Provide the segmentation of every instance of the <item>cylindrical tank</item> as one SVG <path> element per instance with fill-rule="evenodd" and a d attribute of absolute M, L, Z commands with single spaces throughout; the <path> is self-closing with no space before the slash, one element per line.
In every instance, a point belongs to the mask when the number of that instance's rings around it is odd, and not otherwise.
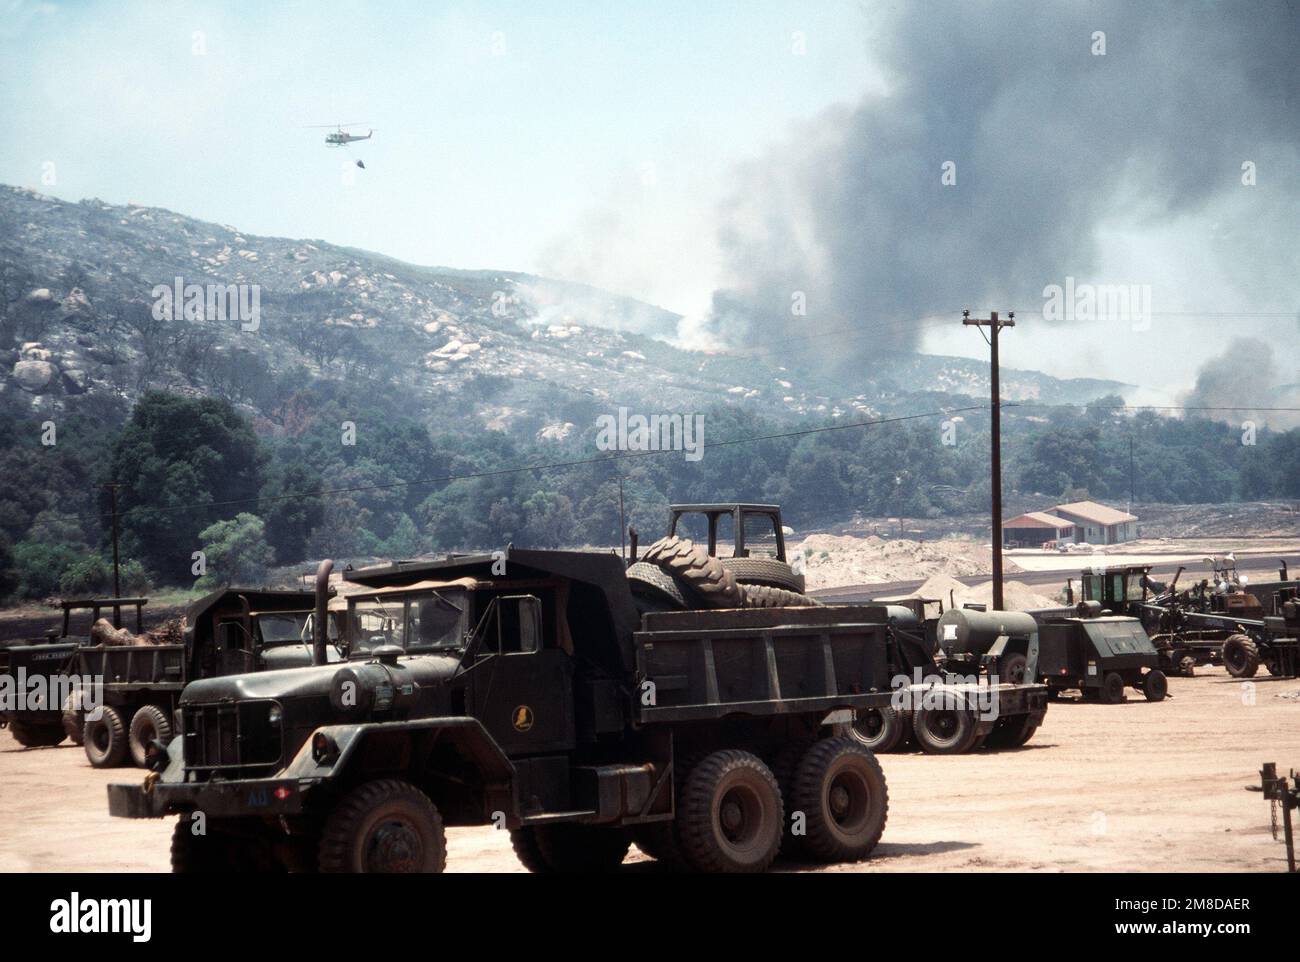
<path fill-rule="evenodd" d="M 915 612 L 910 608 L 900 605 L 885 605 L 886 612 L 892 623 L 903 625 L 913 626 L 920 623 Z"/>
<path fill-rule="evenodd" d="M 1038 625 L 1031 615 L 1021 612 L 995 611 L 981 611 L 970 609 L 950 609 L 940 617 L 937 628 L 939 642 L 943 650 L 951 654 L 971 654 L 980 655 L 986 653 L 999 636 L 1026 637 L 1037 633 Z"/>

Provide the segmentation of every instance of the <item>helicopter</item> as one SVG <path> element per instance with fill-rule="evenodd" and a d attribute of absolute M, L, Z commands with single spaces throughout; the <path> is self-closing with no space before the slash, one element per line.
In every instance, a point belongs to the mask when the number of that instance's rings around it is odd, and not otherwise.
<path fill-rule="evenodd" d="M 333 132 L 326 135 L 325 140 L 326 145 L 331 147 L 344 146 L 352 142 L 368 140 L 373 136 L 374 128 L 369 129 L 366 135 L 353 134 L 346 132 L 345 128 L 359 126 L 359 123 L 344 124 L 304 125 L 309 129 L 334 128 Z"/>

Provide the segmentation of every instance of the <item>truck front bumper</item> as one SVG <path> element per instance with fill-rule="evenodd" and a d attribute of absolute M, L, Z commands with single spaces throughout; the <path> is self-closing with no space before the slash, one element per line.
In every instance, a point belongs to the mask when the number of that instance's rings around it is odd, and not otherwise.
<path fill-rule="evenodd" d="M 173 814 L 198 811 L 214 817 L 274 817 L 299 814 L 303 811 L 304 795 L 317 781 L 300 779 L 260 779 L 229 781 L 169 783 L 146 776 L 144 784 L 111 784 L 107 787 L 110 816 L 127 818 L 158 818 Z"/>

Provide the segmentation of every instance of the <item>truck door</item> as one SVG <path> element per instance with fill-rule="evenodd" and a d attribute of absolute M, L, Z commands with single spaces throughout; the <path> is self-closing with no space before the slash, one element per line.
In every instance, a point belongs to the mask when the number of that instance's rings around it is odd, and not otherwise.
<path fill-rule="evenodd" d="M 572 689 L 572 658 L 544 633 L 541 602 L 532 595 L 496 597 L 480 625 L 467 693 L 469 712 L 479 719 L 506 752 L 513 756 L 569 751 L 575 744 Z"/>

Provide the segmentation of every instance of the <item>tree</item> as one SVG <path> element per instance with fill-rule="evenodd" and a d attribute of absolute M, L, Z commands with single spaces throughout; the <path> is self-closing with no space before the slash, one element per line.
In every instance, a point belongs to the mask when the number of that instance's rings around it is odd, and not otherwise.
<path fill-rule="evenodd" d="M 271 563 L 273 553 L 265 538 L 265 524 L 258 516 L 248 513 L 239 513 L 234 519 L 218 522 L 206 528 L 199 534 L 206 562 L 206 572 L 194 585 L 201 590 L 211 590 L 221 585 L 243 584 L 250 585 L 265 582 L 267 566 Z"/>

